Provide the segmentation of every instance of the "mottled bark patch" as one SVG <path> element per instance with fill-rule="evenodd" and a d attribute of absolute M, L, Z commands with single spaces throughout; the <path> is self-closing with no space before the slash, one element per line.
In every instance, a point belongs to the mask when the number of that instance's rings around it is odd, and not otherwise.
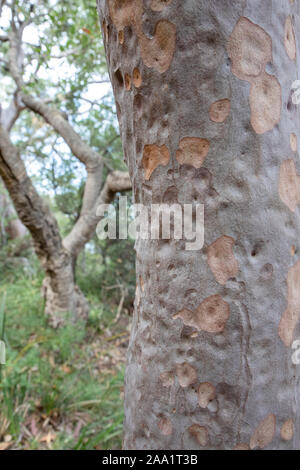
<path fill-rule="evenodd" d="M 127 73 L 125 73 L 124 78 L 124 84 L 127 91 L 128 89 L 128 92 L 131 88 L 131 78 L 129 74 Z"/>
<path fill-rule="evenodd" d="M 282 439 L 286 441 L 292 440 L 292 439 L 294 435 L 294 423 L 292 419 L 287 419 L 283 424 L 281 428 L 280 434 Z"/>
<path fill-rule="evenodd" d="M 229 99 L 223 99 L 213 103 L 210 107 L 209 112 L 209 116 L 212 121 L 218 123 L 223 123 L 227 118 L 229 114 L 231 104 Z"/>
<path fill-rule="evenodd" d="M 120 30 L 118 33 L 118 36 L 119 42 L 121 45 L 124 44 L 125 37 L 124 32 L 124 30 Z"/>
<path fill-rule="evenodd" d="M 144 34 L 143 27 L 143 14 L 144 8 L 142 0 L 109 0 L 108 4 L 111 18 L 119 33 L 127 26 L 132 26 L 136 32 L 139 42 L 142 58 L 146 66 L 153 68 L 162 73 L 166 71 L 170 66 L 174 55 L 176 38 L 176 26 L 172 23 L 166 20 L 160 20 L 156 25 L 153 38 L 151 39 Z M 158 3 L 166 3 L 164 2 L 154 2 L 154 6 L 158 7 Z"/>
<path fill-rule="evenodd" d="M 103 20 L 102 25 L 104 36 L 105 41 L 107 42 L 108 40 L 108 29 L 107 24 L 105 20 Z"/>
<path fill-rule="evenodd" d="M 230 237 L 224 235 L 216 240 L 215 242 L 208 247 L 207 253 L 208 263 L 210 268 L 214 275 L 217 282 L 224 286 L 228 279 L 235 277 L 238 271 L 238 264 L 233 251 L 233 247 L 235 243 L 234 239 Z"/>
<path fill-rule="evenodd" d="M 138 68 L 137 67 L 133 69 L 132 78 L 133 83 L 136 88 L 139 88 L 142 84 L 142 77 L 140 72 Z"/>
<path fill-rule="evenodd" d="M 250 448 L 248 444 L 244 443 L 238 443 L 234 448 L 233 450 L 250 450 Z"/>
<path fill-rule="evenodd" d="M 168 388 L 172 386 L 174 382 L 174 372 L 172 371 L 165 371 L 167 372 L 162 372 L 160 375 L 160 380 L 163 386 Z"/>
<path fill-rule="evenodd" d="M 215 388 L 212 384 L 208 382 L 204 382 L 199 385 L 198 390 L 198 402 L 200 407 L 203 408 L 207 408 L 208 404 L 213 400 L 214 400 L 216 393 Z"/>
<path fill-rule="evenodd" d="M 265 81 L 261 81 L 251 88 L 250 96 L 251 116 L 251 123 L 254 129 L 257 134 L 262 134 L 273 129 L 280 119 L 281 109 L 281 88 L 279 83 L 275 77 L 266 76 Z M 270 87 L 269 92 L 265 92 L 265 86 Z"/>
<path fill-rule="evenodd" d="M 118 30 L 122 29 L 126 26 L 129 26 L 138 22 L 141 21 L 143 10 L 143 0 L 108 0 L 109 10 L 111 18 Z"/>
<path fill-rule="evenodd" d="M 265 418 L 263 419 L 255 430 L 251 438 L 250 443 L 250 449 L 254 450 L 257 446 L 262 449 L 266 447 L 267 445 L 271 443 L 275 435 L 276 425 L 276 418 L 274 414 L 270 414 Z"/>
<path fill-rule="evenodd" d="M 188 430 L 191 435 L 197 442 L 200 446 L 205 447 L 207 446 L 208 442 L 208 433 L 207 428 L 198 424 L 192 424 L 188 429 Z"/>
<path fill-rule="evenodd" d="M 263 74 L 251 85 L 250 95 L 251 123 L 253 128 L 257 134 L 262 134 L 273 129 L 274 126 L 279 122 L 281 111 L 281 88 L 277 79 L 273 76 L 267 74 Z"/>
<path fill-rule="evenodd" d="M 243 80 L 251 81 L 254 77 L 258 77 L 264 71 L 266 64 L 272 60 L 272 41 L 270 36 L 259 26 L 255 24 L 245 17 L 241 17 L 237 23 L 229 39 L 228 48 L 229 55 L 232 61 L 232 72 L 239 78 Z"/>
<path fill-rule="evenodd" d="M 160 146 L 154 145 L 145 145 L 143 155 L 142 163 L 144 170 L 144 176 L 145 180 L 149 180 L 152 174 L 156 168 L 160 165 L 166 166 L 169 162 L 170 158 L 170 154 L 168 148 L 164 145 Z"/>
<path fill-rule="evenodd" d="M 297 138 L 297 137 L 295 133 L 291 133 L 290 136 L 290 145 L 293 152 L 297 152 L 298 147 Z"/>
<path fill-rule="evenodd" d="M 180 386 L 184 388 L 188 387 L 193 384 L 197 381 L 197 373 L 196 371 L 190 364 L 186 363 L 182 363 L 180 364 L 176 364 L 176 373 Z"/>
<path fill-rule="evenodd" d="M 265 280 L 268 280 L 272 278 L 273 276 L 274 269 L 272 264 L 268 263 L 267 263 L 261 268 L 260 273 L 260 277 Z"/>
<path fill-rule="evenodd" d="M 176 158 L 180 165 L 184 165 L 184 164 L 193 166 L 195 168 L 200 168 L 202 165 L 208 153 L 210 147 L 210 143 L 207 139 L 192 137 L 185 137 L 179 142 L 179 146 L 176 153 Z"/>
<path fill-rule="evenodd" d="M 293 341 L 294 331 L 298 322 L 300 311 L 300 259 L 293 267 L 289 269 L 287 280 L 288 290 L 288 302 L 287 307 L 281 318 L 278 331 L 280 337 L 284 344 L 288 347 L 290 347 Z"/>
<path fill-rule="evenodd" d="M 160 11 L 162 10 L 172 2 L 172 0 L 152 0 L 151 3 L 151 9 L 154 11 Z"/>
<path fill-rule="evenodd" d="M 184 309 L 180 311 L 173 316 L 174 319 L 180 318 L 184 324 L 195 328 L 198 330 L 216 334 L 223 332 L 230 314 L 230 308 L 228 303 L 224 301 L 220 295 L 213 295 L 204 300 L 195 311 Z"/>
<path fill-rule="evenodd" d="M 289 16 L 288 16 L 285 23 L 284 38 L 284 45 L 288 56 L 291 60 L 295 60 L 296 58 L 296 42 L 294 30 L 291 17 Z"/>
<path fill-rule="evenodd" d="M 295 211 L 297 205 L 300 204 L 300 176 L 297 175 L 295 161 L 290 159 L 285 161 L 281 164 L 280 170 L 279 187 L 279 192 L 280 198 L 285 205 L 293 212 Z"/>
<path fill-rule="evenodd" d="M 139 35 L 141 54 L 143 60 L 146 66 L 157 70 L 158 72 L 163 73 L 170 67 L 175 49 L 176 35 L 176 26 L 168 21 L 166 20 L 160 20 L 156 26 L 153 39 L 149 39 L 143 34 Z"/>
<path fill-rule="evenodd" d="M 162 416 L 159 421 L 158 423 L 158 427 L 160 430 L 162 434 L 167 436 L 172 434 L 173 427 L 171 422 L 167 417 L 163 416 Z"/>
<path fill-rule="evenodd" d="M 272 39 L 261 27 L 253 23 L 245 17 L 241 17 L 237 23 L 229 39 L 228 46 L 228 52 L 232 62 L 232 72 L 239 78 L 247 81 L 251 84 L 250 97 L 251 123 L 254 130 L 257 134 L 262 134 L 273 129 L 275 125 L 279 122 L 281 113 L 281 88 L 277 79 L 273 76 L 266 73 L 265 70 L 267 63 L 272 61 Z"/>

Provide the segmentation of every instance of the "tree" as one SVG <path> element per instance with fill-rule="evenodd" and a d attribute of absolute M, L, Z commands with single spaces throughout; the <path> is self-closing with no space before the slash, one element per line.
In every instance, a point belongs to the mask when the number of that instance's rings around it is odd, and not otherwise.
<path fill-rule="evenodd" d="M 45 278 L 43 286 L 45 301 L 45 311 L 52 326 L 59 326 L 66 321 L 67 315 L 71 314 L 73 320 L 87 317 L 88 307 L 86 299 L 76 284 L 75 269 L 77 256 L 94 234 L 98 221 L 97 210 L 98 204 L 111 202 L 117 192 L 129 190 L 131 185 L 127 171 L 104 171 L 105 157 L 117 135 L 99 152 L 91 139 L 91 145 L 82 137 L 76 128 L 81 121 L 75 117 L 81 108 L 74 95 L 84 98 L 82 92 L 92 78 L 89 67 L 82 65 L 77 78 L 79 82 L 76 86 L 62 79 L 59 84 L 41 77 L 49 74 L 52 59 L 56 57 L 70 59 L 74 65 L 79 57 L 94 40 L 91 29 L 96 22 L 96 9 L 90 5 L 84 6 L 81 0 L 68 5 L 40 0 L 36 5 L 12 0 L 12 2 L 1 2 L 1 9 L 6 9 L 8 24 L 3 26 L 0 41 L 2 45 L 3 77 L 10 79 L 9 91 L 12 96 L 10 104 L 6 108 L 2 107 L 0 118 L 0 174 L 14 204 L 17 214 L 32 236 L 35 250 L 45 272 Z M 48 153 L 49 138 L 55 135 L 55 142 L 52 146 L 53 151 L 59 137 L 64 145 L 68 147 L 72 158 L 76 158 L 85 169 L 86 179 L 78 213 L 73 226 L 64 238 L 61 233 L 55 217 L 34 186 L 20 153 L 26 151 L 32 145 L 32 131 L 25 145 L 20 140 L 14 143 L 10 134 L 26 111 L 27 114 L 18 128 L 19 134 L 24 134 L 23 125 L 28 129 L 28 121 L 34 127 L 33 112 L 36 120 L 42 118 L 43 122 L 36 127 L 46 127 L 43 153 Z M 39 40 L 38 44 L 27 43 L 24 39 L 24 31 L 32 26 Z M 73 22 L 79 12 L 83 12 L 79 22 L 89 18 L 90 23 L 84 23 L 85 27 Z M 34 141 L 34 148 L 38 149 L 38 143 L 44 138 L 39 135 Z M 94 44 L 88 57 L 100 52 Z M 84 118 L 90 130 L 93 115 Z M 77 25 L 83 33 L 78 41 Z M 64 109 L 60 110 L 60 103 L 65 100 Z M 50 98 L 44 95 L 53 92 Z M 65 162 L 64 171 L 69 166 Z M 91 110 L 95 103 L 91 102 Z"/>
<path fill-rule="evenodd" d="M 225 0 L 214 2 L 186 0 L 97 0 L 108 65 L 118 111 L 122 139 L 133 186 L 135 201 L 149 206 L 154 203 L 205 204 L 205 243 L 202 250 L 186 251 L 184 240 L 138 240 L 136 246 L 138 283 L 125 384 L 125 449 L 299 449 L 298 371 L 292 361 L 292 345 L 299 331 L 298 320 L 300 311 L 299 218 L 297 139 L 299 132 L 299 110 L 293 103 L 291 85 L 297 78 L 296 56 L 299 52 L 296 40 L 299 24 L 296 3 L 286 2 L 233 1 Z"/>

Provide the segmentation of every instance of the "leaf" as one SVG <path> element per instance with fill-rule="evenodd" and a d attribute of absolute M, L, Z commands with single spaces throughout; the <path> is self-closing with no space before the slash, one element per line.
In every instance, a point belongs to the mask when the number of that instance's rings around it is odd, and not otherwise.
<path fill-rule="evenodd" d="M 51 441 L 54 441 L 56 437 L 56 434 L 51 432 L 50 430 L 50 432 L 39 439 L 39 442 L 43 442 L 47 443 L 48 447 L 50 445 Z"/>

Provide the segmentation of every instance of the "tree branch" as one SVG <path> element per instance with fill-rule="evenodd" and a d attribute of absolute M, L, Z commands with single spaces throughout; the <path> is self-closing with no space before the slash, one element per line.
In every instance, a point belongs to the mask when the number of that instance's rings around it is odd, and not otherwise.
<path fill-rule="evenodd" d="M 12 143 L 6 130 L 0 125 L 0 174 L 9 193 L 19 217 L 31 234 L 36 252 L 43 266 L 49 271 L 49 265 L 51 271 L 51 260 L 58 260 L 58 253 L 63 251 L 62 243 L 57 222 L 44 202 L 35 189 L 30 179 L 27 174 L 26 169 L 17 149 Z"/>
<path fill-rule="evenodd" d="M 63 242 L 64 247 L 72 254 L 77 255 L 82 250 L 85 245 L 92 237 L 96 229 L 97 225 L 102 218 L 102 216 L 97 216 L 97 208 L 102 204 L 108 204 L 112 202 L 117 192 L 122 192 L 131 190 L 131 181 L 128 172 L 115 171 L 109 174 L 107 178 L 104 186 L 92 210 L 88 213 L 82 213 L 71 231 L 65 238 Z"/>
<path fill-rule="evenodd" d="M 22 47 L 22 34 L 17 31 L 11 31 L 10 36 L 9 69 L 11 74 L 15 81 L 19 90 L 22 101 L 27 108 L 40 115 L 64 140 L 74 155 L 85 165 L 87 172 L 87 178 L 84 191 L 83 202 L 79 218 L 68 236 L 64 239 L 63 244 L 70 254 L 76 256 L 84 246 L 91 238 L 100 219 L 96 214 L 96 210 L 99 204 L 107 203 L 112 200 L 116 192 L 131 190 L 131 185 L 128 173 L 118 172 L 114 172 L 109 175 L 105 184 L 101 192 L 101 187 L 103 163 L 102 155 L 93 150 L 88 144 L 83 141 L 59 110 L 34 97 L 24 91 L 24 83 L 22 75 L 22 60 L 23 56 Z"/>
<path fill-rule="evenodd" d="M 6 109 L 2 109 L 0 104 L 0 123 L 9 133 L 19 116 L 22 110 L 24 110 L 24 106 L 21 101 L 19 95 L 16 91 L 10 104 Z"/>

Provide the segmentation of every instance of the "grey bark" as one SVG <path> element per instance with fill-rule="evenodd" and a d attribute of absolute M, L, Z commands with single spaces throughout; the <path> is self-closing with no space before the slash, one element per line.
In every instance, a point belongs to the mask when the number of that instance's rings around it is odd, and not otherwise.
<path fill-rule="evenodd" d="M 292 103 L 291 83 L 297 79 L 297 57 L 299 53 L 300 7 L 297 2 L 262 1 L 146 0 L 97 0 L 105 44 L 108 67 L 114 91 L 122 136 L 136 202 L 149 206 L 153 203 L 203 203 L 205 207 L 205 245 L 201 251 L 187 252 L 183 241 L 167 240 L 138 241 L 136 245 L 137 267 L 137 291 L 125 383 L 125 399 L 124 448 L 129 449 L 300 449 L 299 368 L 292 363 L 292 342 L 300 336 L 298 320 L 300 311 L 299 236 L 300 231 L 297 138 L 299 134 L 299 108 Z"/>

